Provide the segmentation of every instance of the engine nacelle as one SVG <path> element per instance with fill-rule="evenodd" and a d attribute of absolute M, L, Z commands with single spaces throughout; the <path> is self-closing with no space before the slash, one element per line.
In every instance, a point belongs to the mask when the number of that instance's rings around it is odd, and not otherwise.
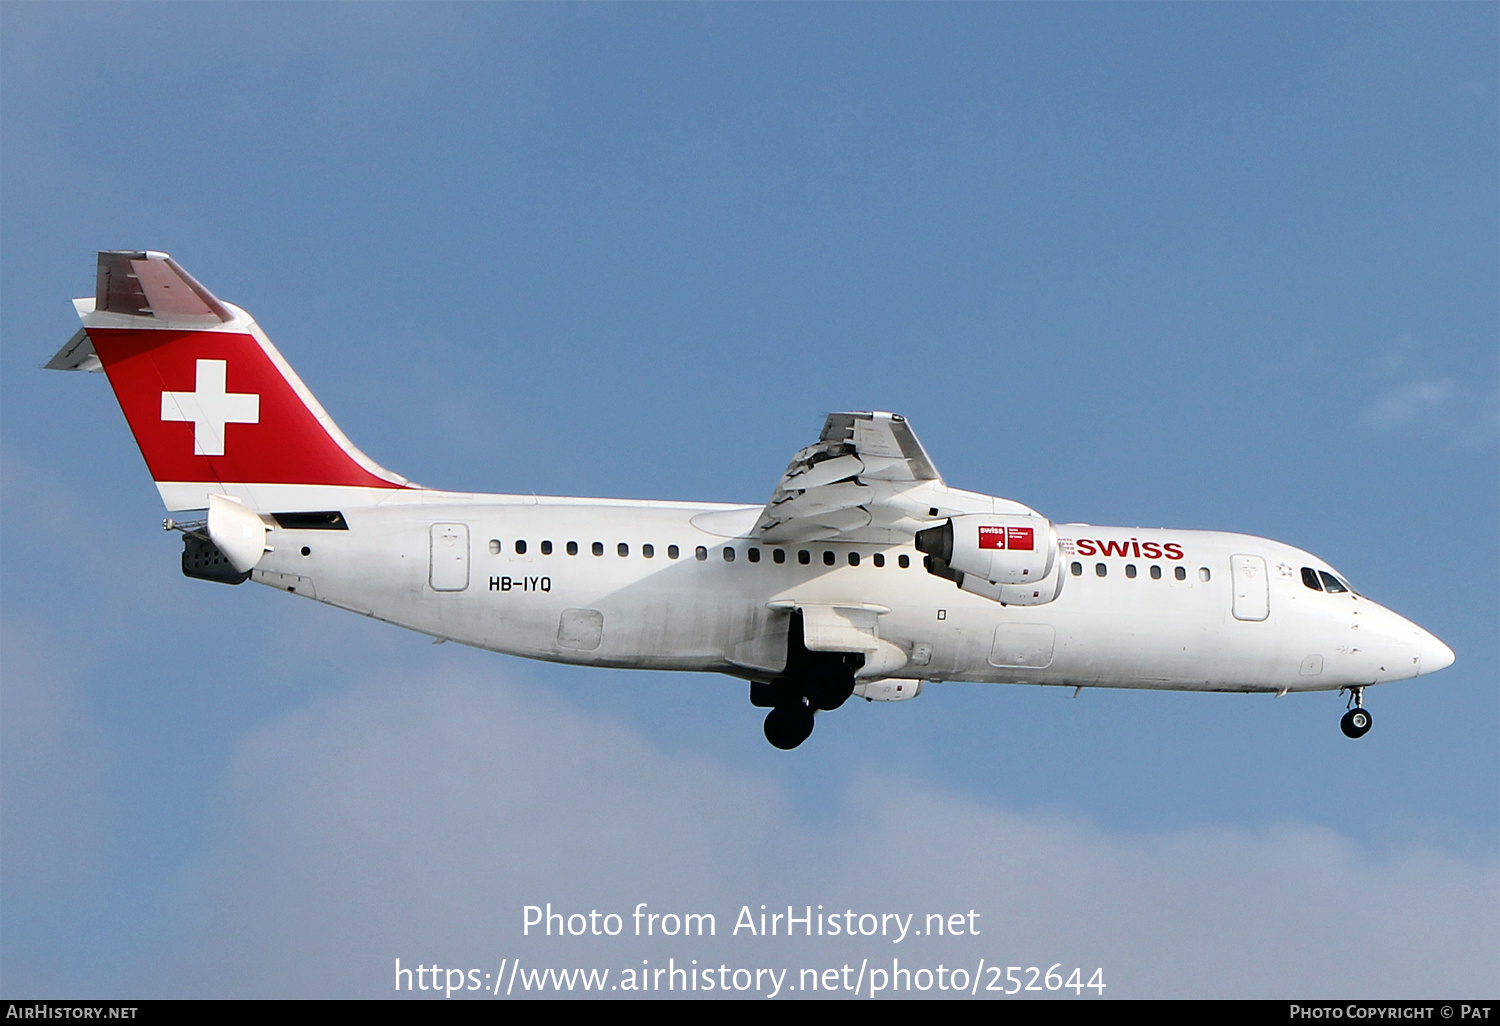
<path fill-rule="evenodd" d="M 1007 605 L 1031 606 L 1045 604 L 1055 600 L 1061 594 L 1066 577 L 1063 561 L 1057 561 L 1047 576 L 1038 581 L 1021 585 L 992 584 L 975 574 L 965 574 L 959 585 L 961 589 Z"/>
<path fill-rule="evenodd" d="M 952 517 L 941 526 L 917 532 L 915 546 L 930 557 L 928 571 L 955 581 L 962 587 L 971 574 L 993 586 L 1026 586 L 1033 590 L 1051 575 L 1058 561 L 1058 544 L 1055 529 L 1049 520 L 1036 514 L 968 514 Z"/>
<path fill-rule="evenodd" d="M 857 682 L 852 695 L 871 701 L 902 701 L 914 698 L 923 693 L 925 681 L 919 680 L 887 678 L 878 680 Z"/>

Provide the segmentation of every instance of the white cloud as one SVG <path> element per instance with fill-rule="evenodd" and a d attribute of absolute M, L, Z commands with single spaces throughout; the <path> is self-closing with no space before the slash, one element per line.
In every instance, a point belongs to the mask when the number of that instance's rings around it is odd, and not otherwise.
<path fill-rule="evenodd" d="M 1369 426 L 1382 429 L 1397 427 L 1411 422 L 1429 411 L 1442 405 L 1454 395 L 1455 386 L 1451 378 L 1432 381 L 1417 382 L 1386 390 L 1378 400 L 1361 414 L 1361 421 Z"/>
<path fill-rule="evenodd" d="M 794 812 L 778 787 L 718 763 L 662 753 L 632 733 L 532 691 L 449 678 L 373 684 L 305 709 L 243 740 L 221 793 L 212 839 L 174 898 L 186 944 L 163 959 L 160 993 L 381 996 L 392 992 L 394 961 L 491 970 L 519 955 L 530 965 L 627 967 L 674 958 L 716 965 L 826 968 L 870 958 L 872 965 L 1025 965 L 1102 967 L 1110 996 L 1419 996 L 1495 993 L 1500 975 L 1500 875 L 1494 860 L 1473 861 L 1424 849 L 1376 859 L 1327 829 L 1301 825 L 1118 836 L 1078 821 L 981 805 L 912 780 L 877 775 L 827 783 L 845 794 L 828 820 Z M 877 912 L 980 912 L 978 937 L 838 940 L 731 937 L 736 912 L 759 904 Z M 550 902 L 559 910 L 628 912 L 641 900 L 657 911 L 713 912 L 719 924 L 715 939 L 665 941 L 522 937 L 522 906 Z"/>
<path fill-rule="evenodd" d="M 1465 347 L 1451 345 L 1437 346 L 1410 335 L 1391 339 L 1366 367 L 1364 377 L 1375 398 L 1359 413 L 1359 423 L 1379 431 L 1419 426 L 1437 431 L 1462 448 L 1476 448 L 1491 445 L 1500 437 L 1500 421 L 1495 390 L 1487 386 L 1494 378 L 1493 361 L 1485 359 L 1470 368 L 1471 373 L 1455 372 L 1455 360 L 1464 359 Z"/>
<path fill-rule="evenodd" d="M 68 651 L 44 627 L 10 616 L 0 628 L 0 665 L 4 665 L 3 714 L 0 721 L 0 773 L 5 781 L 3 845 L 0 854 L 9 881 L 26 880 L 25 888 L 9 887 L 6 899 L 13 912 L 16 905 L 77 891 L 97 867 L 99 841 L 106 834 L 102 782 L 113 758 L 101 730 L 92 718 L 78 686 L 76 661 L 52 653 Z"/>

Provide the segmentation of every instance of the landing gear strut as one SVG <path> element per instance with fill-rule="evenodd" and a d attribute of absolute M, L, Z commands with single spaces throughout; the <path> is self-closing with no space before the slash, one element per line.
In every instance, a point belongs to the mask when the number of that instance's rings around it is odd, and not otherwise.
<path fill-rule="evenodd" d="M 1360 738 L 1369 731 L 1372 725 L 1372 716 L 1362 707 L 1363 686 L 1356 686 L 1349 689 L 1351 693 L 1350 706 L 1340 723 L 1341 731 L 1348 737 L 1352 739 Z"/>
<path fill-rule="evenodd" d="M 783 750 L 794 749 L 809 737 L 813 729 L 815 712 L 837 710 L 851 695 L 855 685 L 855 673 L 863 663 L 863 657 L 856 653 L 809 651 L 805 645 L 802 613 L 799 609 L 792 614 L 788 634 L 788 658 L 784 672 L 768 682 L 752 682 L 750 686 L 751 705 L 770 709 L 764 724 L 764 735 L 772 745 Z"/>

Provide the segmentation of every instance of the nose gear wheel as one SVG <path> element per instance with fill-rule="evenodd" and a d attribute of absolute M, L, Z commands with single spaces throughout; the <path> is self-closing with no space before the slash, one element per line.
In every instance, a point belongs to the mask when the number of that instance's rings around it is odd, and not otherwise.
<path fill-rule="evenodd" d="M 1362 707 L 1363 689 L 1362 685 L 1347 689 L 1351 692 L 1348 711 L 1340 720 L 1340 727 L 1345 736 L 1354 739 L 1360 738 L 1369 731 L 1372 725 L 1372 716 Z"/>

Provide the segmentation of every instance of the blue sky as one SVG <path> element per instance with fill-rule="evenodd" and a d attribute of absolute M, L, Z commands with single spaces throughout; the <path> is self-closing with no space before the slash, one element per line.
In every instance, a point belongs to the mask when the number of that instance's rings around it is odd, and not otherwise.
<path fill-rule="evenodd" d="M 8 5 L 0 6 L 0 518 L 0 989 L 7 995 L 383 995 L 395 960 L 488 966 L 507 956 L 609 966 L 700 951 L 652 944 L 539 944 L 520 935 L 521 906 L 702 908 L 729 917 L 744 903 L 840 904 L 894 912 L 981 908 L 994 932 L 942 948 L 944 958 L 1102 965 L 1114 996 L 1494 994 L 1500 987 L 1500 570 L 1496 11 L 1489 5 Z M 1022 500 L 1055 520 L 1246 531 L 1318 552 L 1370 596 L 1437 633 L 1458 655 L 1449 671 L 1369 692 L 1376 728 L 1356 745 L 1337 732 L 1342 699 L 935 686 L 914 703 L 841 709 L 795 754 L 773 752 L 734 680 L 544 666 L 444 645 L 265 590 L 185 580 L 150 480 L 103 379 L 37 370 L 77 326 L 68 299 L 91 293 L 96 249 L 165 249 L 219 296 L 252 312 L 351 438 L 382 464 L 429 485 L 476 490 L 760 502 L 830 409 L 891 409 L 907 415 L 949 483 Z M 702 958 L 798 966 L 889 952 L 816 941 L 774 950 L 719 937 Z"/>

